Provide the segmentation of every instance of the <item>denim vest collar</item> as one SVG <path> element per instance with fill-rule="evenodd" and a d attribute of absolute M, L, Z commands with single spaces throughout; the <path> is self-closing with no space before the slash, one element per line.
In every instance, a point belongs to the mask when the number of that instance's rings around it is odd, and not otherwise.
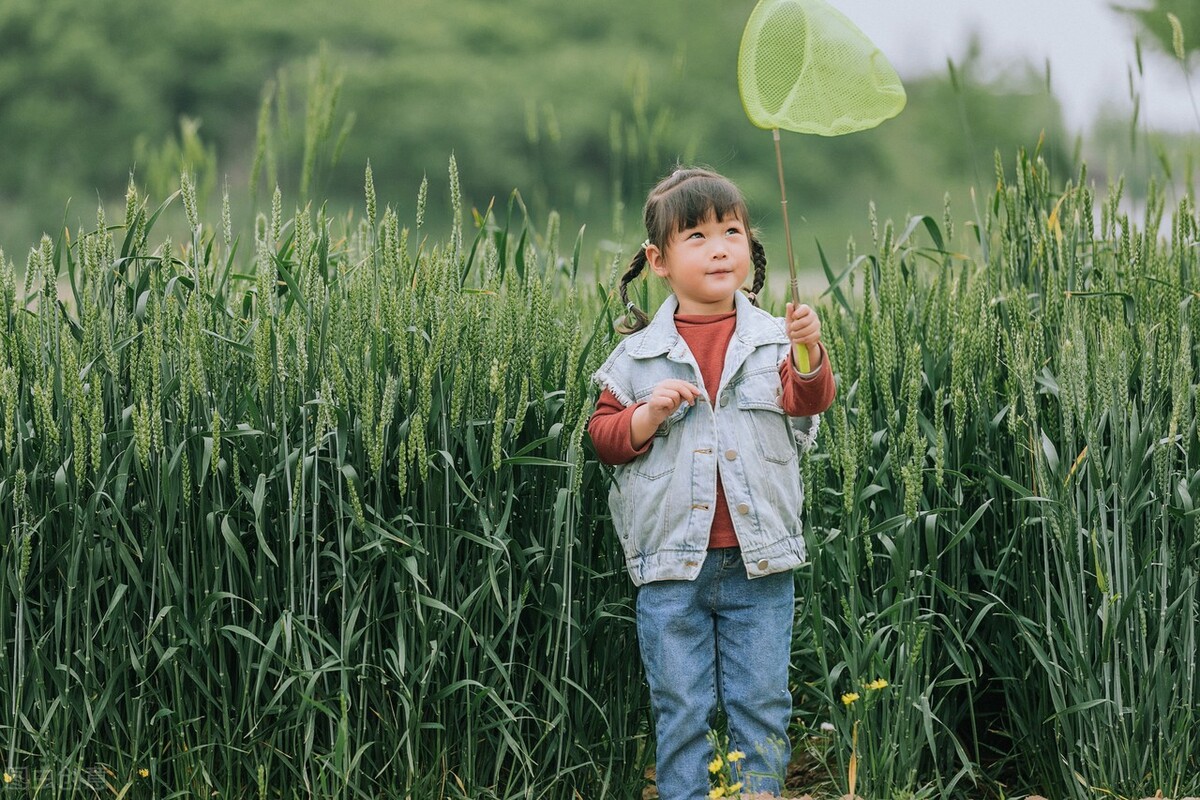
<path fill-rule="evenodd" d="M 634 359 L 645 359 L 665 355 L 673 361 L 683 360 L 686 346 L 674 323 L 674 315 L 679 305 L 677 297 L 673 293 L 662 304 L 646 328 L 630 336 L 627 354 Z M 726 361 L 742 352 L 741 356 L 758 346 L 771 343 L 786 344 L 788 339 L 778 320 L 753 305 L 743 292 L 737 291 L 734 296 L 736 314 L 736 326 Z"/>

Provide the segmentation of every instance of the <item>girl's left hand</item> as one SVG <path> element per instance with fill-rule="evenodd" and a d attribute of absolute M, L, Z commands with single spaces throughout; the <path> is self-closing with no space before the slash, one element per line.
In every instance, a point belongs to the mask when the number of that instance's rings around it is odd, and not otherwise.
<path fill-rule="evenodd" d="M 820 341 L 821 323 L 815 311 L 805 303 L 796 308 L 789 301 L 786 308 L 786 325 L 789 338 L 793 343 L 803 345 L 817 345 Z"/>
<path fill-rule="evenodd" d="M 795 347 L 806 347 L 809 364 L 808 368 L 809 372 L 815 371 L 822 363 L 822 352 L 820 344 L 821 323 L 815 311 L 805 303 L 795 308 L 789 301 L 786 308 L 786 327 L 789 338 Z M 799 371 L 799 365 L 795 365 Z"/>

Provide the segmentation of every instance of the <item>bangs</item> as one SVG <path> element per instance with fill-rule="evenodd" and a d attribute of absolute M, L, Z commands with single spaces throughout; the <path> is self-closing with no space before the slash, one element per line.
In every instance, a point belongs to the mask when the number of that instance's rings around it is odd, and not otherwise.
<path fill-rule="evenodd" d="M 697 170 L 676 172 L 677 182 L 667 185 L 647 204 L 646 213 L 647 232 L 655 243 L 662 246 L 671 235 L 710 219 L 722 220 L 733 216 L 748 224 L 748 210 L 740 191 L 728 179 L 710 172 Z"/>

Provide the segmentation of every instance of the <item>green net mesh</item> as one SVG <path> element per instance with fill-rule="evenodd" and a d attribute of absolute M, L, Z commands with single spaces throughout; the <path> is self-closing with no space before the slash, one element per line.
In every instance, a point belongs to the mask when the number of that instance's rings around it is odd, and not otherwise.
<path fill-rule="evenodd" d="M 743 32 L 738 61 L 739 90 L 748 118 L 760 128 L 833 136 L 871 128 L 901 112 L 907 99 L 898 75 L 877 47 L 845 16 L 821 0 L 759 0 Z"/>

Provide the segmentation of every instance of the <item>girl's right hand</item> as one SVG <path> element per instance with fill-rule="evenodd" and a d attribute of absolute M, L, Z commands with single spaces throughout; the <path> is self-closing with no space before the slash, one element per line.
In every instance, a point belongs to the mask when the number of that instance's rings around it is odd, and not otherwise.
<path fill-rule="evenodd" d="M 681 404 L 685 402 L 694 405 L 698 400 L 702 401 L 706 399 L 702 391 L 692 383 L 678 379 L 667 379 L 656 385 L 647 399 L 634 413 L 631 422 L 631 444 L 636 449 L 640 448 L 653 436 L 659 425 L 678 409 Z"/>
<path fill-rule="evenodd" d="M 656 426 L 668 418 L 683 402 L 693 406 L 697 400 L 703 397 L 701 390 L 692 383 L 678 379 L 667 379 L 656 385 L 646 402 Z"/>

